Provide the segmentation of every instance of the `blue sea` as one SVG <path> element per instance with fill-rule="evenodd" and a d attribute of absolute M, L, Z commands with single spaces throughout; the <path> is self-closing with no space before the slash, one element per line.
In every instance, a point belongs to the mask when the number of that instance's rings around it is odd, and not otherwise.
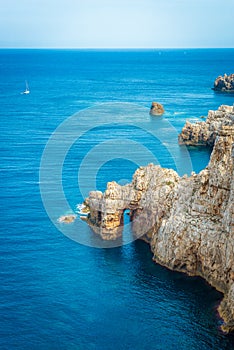
<path fill-rule="evenodd" d="M 210 350 L 234 350 L 234 335 L 223 335 L 219 328 L 222 322 L 218 316 L 217 311 L 222 295 L 200 278 L 170 271 L 154 263 L 149 246 L 143 241 L 124 242 L 120 246 L 113 248 L 98 248 L 93 234 L 84 222 L 79 222 L 77 233 L 75 225 L 59 225 L 55 220 L 61 215 L 76 211 L 76 207 L 92 189 L 104 190 L 108 181 L 114 180 L 122 185 L 130 181 L 138 165 L 145 165 L 155 158 L 161 166 L 175 168 L 182 174 L 188 163 L 177 143 L 177 135 L 181 130 L 186 120 L 197 121 L 211 109 L 216 109 L 222 104 L 233 105 L 234 95 L 215 93 L 211 88 L 216 77 L 221 74 L 234 72 L 234 49 L 159 50 L 17 50 L 0 50 L 0 83 L 1 147 L 0 192 L 1 196 L 0 297 L 0 349 L 47 350 L 53 349 L 70 350 L 109 350 L 113 349 L 156 350 Z M 187 150 L 193 171 L 198 172 L 208 164 L 211 150 L 202 148 L 191 148 Z M 46 165 L 47 179 L 46 187 L 40 174 L 43 154 L 54 137 L 58 137 Z M 153 100 L 164 104 L 165 112 L 163 117 L 151 117 L 147 114 Z M 58 197 L 58 173 L 60 174 L 63 192 L 69 207 Z M 54 168 L 64 147 L 68 149 L 64 156 L 60 173 Z M 24 96 L 25 80 L 29 83 L 30 94 Z M 50 203 L 49 209 L 44 207 L 46 197 Z M 184 164 L 184 168 L 177 169 L 178 162 Z M 78 138 L 79 130 L 86 130 Z M 70 127 L 67 133 L 66 125 L 67 120 Z M 76 138 L 71 143 L 70 134 Z"/>

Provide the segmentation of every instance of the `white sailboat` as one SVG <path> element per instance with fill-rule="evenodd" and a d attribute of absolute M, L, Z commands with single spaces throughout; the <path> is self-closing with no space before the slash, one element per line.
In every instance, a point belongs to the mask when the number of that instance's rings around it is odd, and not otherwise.
<path fill-rule="evenodd" d="M 26 87 L 24 92 L 21 93 L 24 94 L 29 94 L 30 92 L 29 88 L 28 83 L 29 82 L 25 81 Z"/>

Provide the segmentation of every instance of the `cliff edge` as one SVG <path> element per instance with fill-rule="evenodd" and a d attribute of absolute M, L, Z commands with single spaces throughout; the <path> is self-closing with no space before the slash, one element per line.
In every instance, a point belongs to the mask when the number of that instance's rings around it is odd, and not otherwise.
<path fill-rule="evenodd" d="M 205 145 L 214 146 L 208 166 L 198 174 L 180 177 L 175 171 L 151 164 L 145 167 L 141 167 L 135 172 L 131 184 L 121 186 L 114 182 L 108 183 L 106 192 L 91 192 L 86 204 L 89 208 L 88 224 L 104 239 L 115 239 L 122 234 L 124 211 L 129 208 L 133 232 L 136 238 L 141 237 L 150 244 L 155 261 L 173 270 L 181 271 L 193 275 L 198 275 L 204 278 L 218 290 L 224 293 L 224 298 L 219 307 L 219 312 L 224 321 L 222 328 L 226 333 L 234 330 L 234 187 L 234 112 L 231 106 L 222 106 L 216 111 L 210 111 L 206 122 L 185 125 L 179 137 L 179 142 L 191 145 Z"/>

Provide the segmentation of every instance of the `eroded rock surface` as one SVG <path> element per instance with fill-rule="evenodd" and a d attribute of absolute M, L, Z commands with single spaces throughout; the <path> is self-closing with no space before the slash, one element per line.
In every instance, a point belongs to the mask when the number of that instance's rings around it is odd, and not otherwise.
<path fill-rule="evenodd" d="M 170 194 L 175 185 L 178 181 L 179 177 L 177 173 L 170 169 L 166 169 L 151 164 L 146 167 L 140 167 L 135 173 L 133 177 L 132 183 L 124 186 L 120 186 L 115 182 L 109 182 L 104 193 L 97 191 L 90 192 L 89 198 L 86 201 L 86 205 L 89 207 L 90 213 L 88 217 L 88 222 L 95 232 L 100 234 L 103 239 L 114 239 L 118 237 L 122 234 L 123 224 L 123 214 L 126 209 L 130 209 L 130 218 L 134 227 L 134 232 L 138 237 L 142 235 L 142 228 L 146 232 L 158 222 L 168 210 L 172 204 Z"/>
<path fill-rule="evenodd" d="M 213 90 L 223 92 L 234 92 L 234 74 L 229 74 L 231 75 L 224 74 L 224 76 L 221 76 L 217 77 L 214 83 L 214 85 Z"/>
<path fill-rule="evenodd" d="M 209 110 L 207 120 L 195 123 L 190 123 L 188 120 L 182 130 L 181 134 L 179 136 L 179 143 L 188 145 L 197 146 L 209 146 L 213 148 L 216 137 L 219 133 L 221 129 L 225 129 L 226 125 L 228 127 L 233 124 L 234 120 L 234 107 L 230 106 L 221 105 L 217 111 L 210 111 Z"/>
<path fill-rule="evenodd" d="M 132 223 L 132 229 L 135 235 L 144 239 L 150 244 L 155 261 L 173 270 L 185 272 L 191 275 L 198 275 L 203 277 L 213 286 L 224 293 L 224 298 L 219 308 L 220 314 L 224 320 L 223 330 L 228 332 L 234 330 L 234 180 L 234 112 L 231 107 L 222 106 L 216 111 L 210 111 L 206 123 L 191 124 L 183 129 L 180 139 L 185 141 L 189 139 L 192 144 L 214 145 L 210 161 L 207 167 L 198 174 L 180 177 L 175 171 L 150 164 L 146 167 L 139 168 L 135 173 L 131 184 L 121 186 L 114 182 L 108 183 L 106 192 L 91 192 L 86 203 L 90 210 L 88 222 L 96 233 L 100 234 L 103 239 L 114 239 L 122 234 L 123 220 L 123 213 L 125 209 L 130 209 L 130 215 Z"/>

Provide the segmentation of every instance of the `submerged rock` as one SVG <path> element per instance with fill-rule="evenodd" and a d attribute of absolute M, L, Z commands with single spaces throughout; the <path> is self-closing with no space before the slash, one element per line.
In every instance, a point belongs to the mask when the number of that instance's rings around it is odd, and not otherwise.
<path fill-rule="evenodd" d="M 69 224 L 75 221 L 76 217 L 76 215 L 62 215 L 64 216 L 60 216 L 58 220 L 59 223 L 65 223 Z"/>
<path fill-rule="evenodd" d="M 151 108 L 150 111 L 150 115 L 157 116 L 159 116 L 163 114 L 164 113 L 164 109 L 163 105 L 160 105 L 162 104 L 156 102 L 152 102 Z"/>
<path fill-rule="evenodd" d="M 214 146 L 208 166 L 198 174 L 193 173 L 190 177 L 186 176 L 180 177 L 174 170 L 161 168 L 152 164 L 145 167 L 141 167 L 135 172 L 132 182 L 125 186 L 121 186 L 114 182 L 108 183 L 106 192 L 91 192 L 87 201 L 90 211 L 87 221 L 96 233 L 100 234 L 103 239 L 115 239 L 121 235 L 123 227 L 123 214 L 126 209 L 130 209 L 130 218 L 132 222 L 132 229 L 136 238 L 141 237 L 149 243 L 153 252 L 155 261 L 173 270 L 185 272 L 191 275 L 198 275 L 204 278 L 213 286 L 225 294 L 218 310 L 226 323 L 221 328 L 226 332 L 232 331 L 234 322 L 234 180 L 234 113 L 231 106 L 222 106 L 216 111 L 210 111 L 206 122 L 185 125 L 179 139 L 187 144 Z"/>
<path fill-rule="evenodd" d="M 223 75 L 225 76 L 221 76 L 217 77 L 214 83 L 214 85 L 213 90 L 223 92 L 234 92 L 234 74 L 230 74 L 229 76 L 226 74 Z"/>

